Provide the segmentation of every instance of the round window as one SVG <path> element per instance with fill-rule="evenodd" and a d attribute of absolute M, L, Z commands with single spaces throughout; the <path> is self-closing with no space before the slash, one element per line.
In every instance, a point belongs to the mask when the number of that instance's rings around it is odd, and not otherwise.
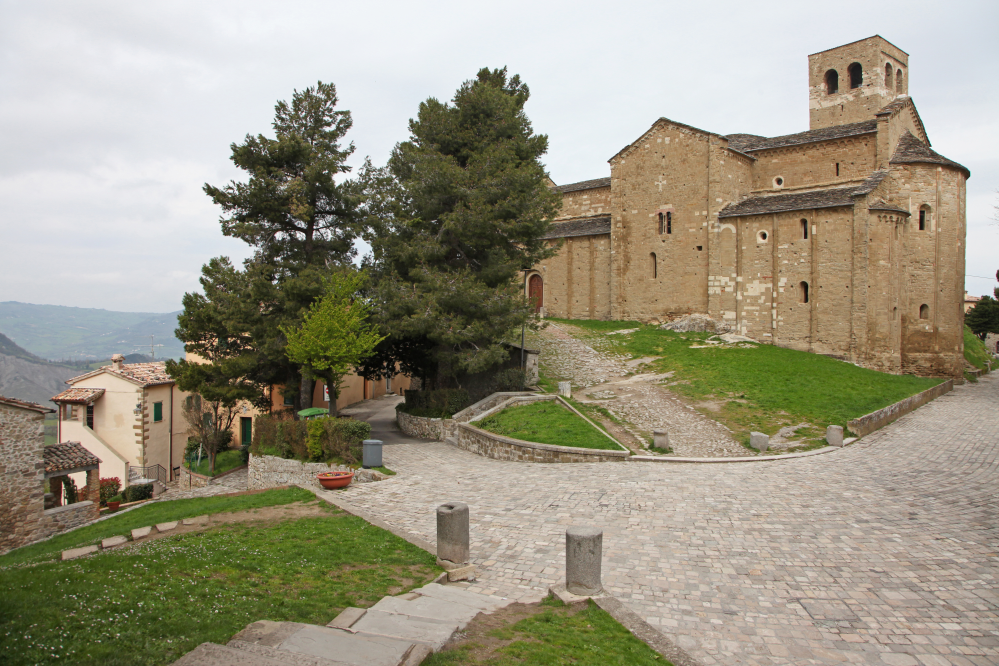
<path fill-rule="evenodd" d="M 773 179 L 773 185 L 775 188 L 779 188 L 783 187 L 784 183 L 784 181 L 783 177 L 779 176 L 778 176 Z"/>
<path fill-rule="evenodd" d="M 768 239 L 768 234 L 766 231 L 762 230 L 758 232 L 758 241 L 761 242 L 766 242 Z"/>

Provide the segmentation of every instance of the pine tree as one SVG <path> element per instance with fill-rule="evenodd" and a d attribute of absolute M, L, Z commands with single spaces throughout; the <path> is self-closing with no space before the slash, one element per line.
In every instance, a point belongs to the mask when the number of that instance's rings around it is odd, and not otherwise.
<path fill-rule="evenodd" d="M 421 104 L 417 118 L 410 121 L 410 140 L 397 145 L 386 168 L 365 173 L 369 199 L 367 208 L 374 258 L 379 325 L 389 336 L 365 371 L 370 375 L 391 372 L 398 361 L 404 370 L 416 372 L 431 385 L 447 386 L 463 374 L 487 370 L 506 359 L 502 340 L 529 319 L 532 308 L 523 294 L 520 272 L 555 253 L 542 239 L 561 202 L 550 188 L 540 159 L 547 151 L 547 136 L 535 134 L 523 107 L 529 99 L 528 87 L 505 70 L 482 70 L 459 88 L 450 104 L 431 98 Z"/>

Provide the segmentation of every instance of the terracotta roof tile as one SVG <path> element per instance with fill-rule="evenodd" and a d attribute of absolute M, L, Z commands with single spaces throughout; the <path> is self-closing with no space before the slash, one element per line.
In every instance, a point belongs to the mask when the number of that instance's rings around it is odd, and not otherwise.
<path fill-rule="evenodd" d="M 50 413 L 56 411 L 50 408 L 40 405 L 36 403 L 0 396 L 0 404 L 26 409 L 43 413 Z"/>
<path fill-rule="evenodd" d="M 541 239 L 548 239 L 609 234 L 611 230 L 611 216 L 597 216 L 599 217 L 583 218 L 550 224 L 549 231 Z"/>
<path fill-rule="evenodd" d="M 83 379 L 106 373 L 115 375 L 142 386 L 148 386 L 173 383 L 174 379 L 166 373 L 164 362 L 152 362 L 148 363 L 123 364 L 121 371 L 114 370 L 111 366 L 104 366 L 98 369 L 80 376 L 67 380 L 66 383 L 73 384 Z"/>
<path fill-rule="evenodd" d="M 54 402 L 78 404 L 91 404 L 105 392 L 105 388 L 78 388 L 74 387 L 66 390 L 50 399 Z"/>
<path fill-rule="evenodd" d="M 76 442 L 64 442 L 43 447 L 43 454 L 46 475 L 62 471 L 93 467 L 99 465 L 102 461 L 80 444 Z"/>
<path fill-rule="evenodd" d="M 611 178 L 609 177 L 584 181 L 558 186 L 555 188 L 557 192 L 563 193 L 597 188 L 608 187 L 611 185 Z"/>

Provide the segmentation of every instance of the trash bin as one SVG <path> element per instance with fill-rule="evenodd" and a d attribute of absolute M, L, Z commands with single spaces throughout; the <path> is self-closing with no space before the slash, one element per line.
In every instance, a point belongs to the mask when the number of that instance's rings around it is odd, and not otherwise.
<path fill-rule="evenodd" d="M 362 464 L 363 468 L 368 469 L 382 466 L 382 450 L 383 442 L 380 440 L 363 440 L 363 453 Z"/>

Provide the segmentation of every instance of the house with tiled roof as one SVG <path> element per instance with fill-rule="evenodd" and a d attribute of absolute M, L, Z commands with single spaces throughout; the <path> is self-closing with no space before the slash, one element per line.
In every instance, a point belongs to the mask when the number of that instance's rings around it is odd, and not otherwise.
<path fill-rule="evenodd" d="M 838 357 L 882 371 L 961 377 L 964 369 L 963 338 L 967 168 L 935 151 L 909 91 L 908 54 L 878 35 L 808 56 L 809 130 L 772 137 L 743 133 L 722 135 L 663 117 L 609 160 L 609 175 L 569 184 L 549 183 L 562 197 L 562 207 L 545 238 L 559 253 L 525 272 L 525 292 L 540 313 L 563 318 L 668 321 L 684 314 L 703 313 L 760 342 Z"/>
<path fill-rule="evenodd" d="M 165 484 L 174 478 L 176 468 L 181 464 L 187 440 L 187 426 L 182 415 L 181 402 L 188 395 L 179 390 L 161 362 L 126 364 L 121 354 L 114 354 L 111 364 L 66 381 L 71 386 L 51 399 L 58 407 L 58 442 L 77 441 L 83 448 L 102 461 L 101 469 L 104 476 L 120 478 L 123 486 L 144 479 L 157 480 Z"/>

